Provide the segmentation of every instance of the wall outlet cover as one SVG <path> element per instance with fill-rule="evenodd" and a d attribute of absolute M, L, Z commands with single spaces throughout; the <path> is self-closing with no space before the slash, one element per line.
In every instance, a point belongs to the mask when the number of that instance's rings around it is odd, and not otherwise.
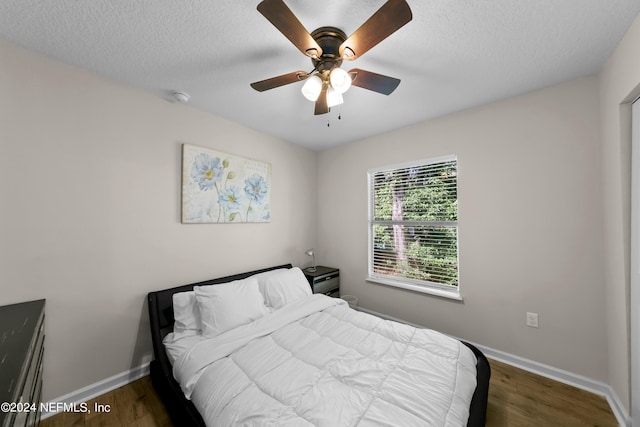
<path fill-rule="evenodd" d="M 527 312 L 526 315 L 526 325 L 532 327 L 537 328 L 539 327 L 538 314 L 536 313 Z"/>

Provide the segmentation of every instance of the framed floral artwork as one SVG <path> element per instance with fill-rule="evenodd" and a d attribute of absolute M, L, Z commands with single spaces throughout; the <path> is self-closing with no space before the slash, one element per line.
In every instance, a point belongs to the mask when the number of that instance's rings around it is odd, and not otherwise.
<path fill-rule="evenodd" d="M 229 223 L 270 222 L 271 164 L 187 144 L 183 144 L 182 191 L 182 223 Z"/>

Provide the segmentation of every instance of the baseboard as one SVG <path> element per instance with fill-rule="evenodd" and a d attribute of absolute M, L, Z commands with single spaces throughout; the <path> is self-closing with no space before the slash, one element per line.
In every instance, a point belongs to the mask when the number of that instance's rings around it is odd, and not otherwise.
<path fill-rule="evenodd" d="M 92 384 L 57 398 L 50 400 L 50 402 L 73 404 L 79 404 L 88 401 L 132 382 L 149 374 L 149 363 L 118 374 Z M 43 412 L 40 418 L 45 419 L 56 414 L 56 412 Z"/>
<path fill-rule="evenodd" d="M 610 385 L 587 377 L 517 356 L 498 350 L 493 349 L 474 342 L 467 341 L 482 351 L 487 357 L 516 367 L 590 392 L 602 396 L 606 398 L 620 426 L 631 427 L 631 419 L 627 411 L 617 395 Z M 365 312 L 381 318 L 407 324 L 420 328 L 426 327 L 380 313 L 361 307 L 356 307 L 360 311 Z M 460 339 L 457 336 L 452 338 Z"/>

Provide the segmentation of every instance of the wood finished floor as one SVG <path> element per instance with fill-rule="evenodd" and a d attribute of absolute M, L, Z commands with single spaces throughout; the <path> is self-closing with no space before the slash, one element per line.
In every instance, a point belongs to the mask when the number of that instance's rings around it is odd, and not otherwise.
<path fill-rule="evenodd" d="M 605 398 L 513 367 L 490 359 L 492 370 L 486 426 L 493 427 L 550 426 L 568 427 L 597 426 L 619 426 Z M 89 408 L 94 408 L 94 403 L 110 405 L 111 411 L 107 413 L 80 414 L 76 413 L 62 413 L 42 421 L 39 427 L 172 427 L 171 423 L 163 405 L 154 391 L 149 376 L 87 402 Z"/>

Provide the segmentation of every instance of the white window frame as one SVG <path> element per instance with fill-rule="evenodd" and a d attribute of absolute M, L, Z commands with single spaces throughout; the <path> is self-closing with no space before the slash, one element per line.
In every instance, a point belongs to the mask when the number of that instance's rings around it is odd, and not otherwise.
<path fill-rule="evenodd" d="M 374 219 L 374 194 L 372 186 L 373 176 L 378 173 L 393 170 L 453 161 L 456 161 L 456 171 L 457 175 L 456 184 L 457 187 L 459 177 L 457 156 L 453 155 L 448 155 L 434 158 L 374 168 L 368 170 L 367 175 L 368 203 L 368 219 L 367 223 L 368 231 L 368 246 L 367 250 L 368 258 L 368 268 L 366 281 L 400 288 L 418 292 L 456 300 L 462 300 L 460 289 L 459 270 L 458 273 L 458 282 L 457 286 L 451 286 L 408 278 L 398 278 L 373 272 L 373 227 L 377 223 Z M 448 221 L 442 225 L 458 227 L 458 221 Z M 459 236 L 457 232 L 456 250 L 456 254 L 459 264 Z"/>

